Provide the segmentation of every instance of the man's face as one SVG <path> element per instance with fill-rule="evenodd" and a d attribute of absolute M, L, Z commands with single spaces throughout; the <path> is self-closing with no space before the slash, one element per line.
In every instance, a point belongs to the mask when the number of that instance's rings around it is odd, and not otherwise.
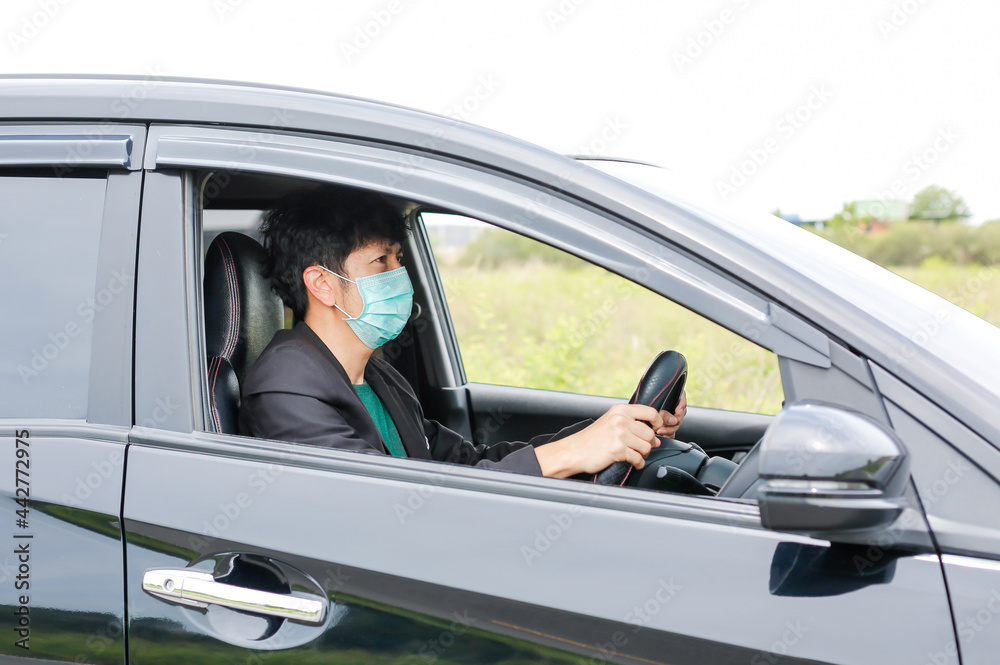
<path fill-rule="evenodd" d="M 360 278 L 401 268 L 403 255 L 400 243 L 387 241 L 372 242 L 355 250 L 346 258 L 344 265 L 344 276 L 352 280 L 356 281 Z M 342 296 L 342 306 L 350 316 L 356 316 L 362 311 L 363 303 L 355 284 L 329 275 L 338 284 L 335 288 L 339 289 Z"/>

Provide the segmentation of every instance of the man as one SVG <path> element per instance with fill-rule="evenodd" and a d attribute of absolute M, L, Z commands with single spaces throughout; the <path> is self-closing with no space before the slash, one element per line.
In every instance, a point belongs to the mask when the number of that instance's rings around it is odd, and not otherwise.
<path fill-rule="evenodd" d="M 621 459 L 640 469 L 651 448 L 659 445 L 655 435 L 673 436 L 687 408 L 683 401 L 674 415 L 643 405 L 616 405 L 596 421 L 582 422 L 553 435 L 543 435 L 526 442 L 509 442 L 477 447 L 441 424 L 425 419 L 420 404 L 406 380 L 385 361 L 371 356 L 376 348 L 400 334 L 412 307 L 412 288 L 402 261 L 401 245 L 408 230 L 402 217 L 378 195 L 356 190 L 323 188 L 292 195 L 267 214 L 261 228 L 273 288 L 295 315 L 295 328 L 278 332 L 252 368 L 244 384 L 239 429 L 246 435 L 373 453 L 426 459 L 556 477 L 598 472 Z"/>

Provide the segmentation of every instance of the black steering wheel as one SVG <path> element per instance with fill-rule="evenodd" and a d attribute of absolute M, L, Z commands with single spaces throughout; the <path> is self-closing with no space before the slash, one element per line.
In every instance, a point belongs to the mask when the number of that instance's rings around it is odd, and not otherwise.
<path fill-rule="evenodd" d="M 685 385 L 687 376 L 687 361 L 683 355 L 672 350 L 662 352 L 654 359 L 641 378 L 635 391 L 629 401 L 630 404 L 645 404 L 659 410 L 665 410 L 672 414 L 676 409 Z M 624 460 L 614 463 L 594 476 L 594 482 L 603 485 L 624 485 L 634 467 Z"/>

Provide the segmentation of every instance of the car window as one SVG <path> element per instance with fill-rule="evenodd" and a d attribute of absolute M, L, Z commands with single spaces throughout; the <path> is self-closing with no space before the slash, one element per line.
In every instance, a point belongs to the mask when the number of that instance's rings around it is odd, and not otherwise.
<path fill-rule="evenodd" d="M 666 348 L 682 352 L 689 362 L 688 399 L 692 404 L 747 412 L 776 413 L 781 407 L 782 391 L 776 356 L 720 326 L 628 280 L 540 242 L 464 216 L 440 213 L 424 213 L 422 217 L 435 255 L 468 380 L 472 382 L 629 398 L 639 377 L 655 355 Z"/>
<path fill-rule="evenodd" d="M 61 177 L 0 176 L 0 271 L 5 288 L 0 293 L 5 322 L 4 341 L 0 355 L 0 392 L 5 396 L 0 405 L 0 417 L 22 417 L 85 418 L 95 315 L 130 286 L 131 274 L 112 274 L 97 284 L 98 255 L 107 183 L 104 177 Z"/>

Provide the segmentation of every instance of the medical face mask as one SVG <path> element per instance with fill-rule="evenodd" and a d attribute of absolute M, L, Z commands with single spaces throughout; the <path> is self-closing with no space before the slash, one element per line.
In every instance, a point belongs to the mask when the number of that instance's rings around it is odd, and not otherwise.
<path fill-rule="evenodd" d="M 362 312 L 356 317 L 351 317 L 340 306 L 334 305 L 348 318 L 344 319 L 363 343 L 371 349 L 375 349 L 398 336 L 403 329 L 411 313 L 413 288 L 404 267 L 390 271 L 362 277 L 356 280 L 351 280 L 320 265 L 322 269 L 356 285 L 363 304 Z"/>

